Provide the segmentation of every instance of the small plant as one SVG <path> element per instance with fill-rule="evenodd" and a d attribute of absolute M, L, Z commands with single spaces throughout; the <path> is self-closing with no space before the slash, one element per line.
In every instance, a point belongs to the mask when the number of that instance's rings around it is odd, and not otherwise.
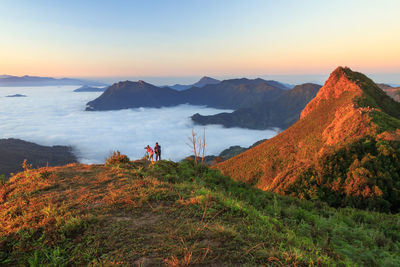
<path fill-rule="evenodd" d="M 23 166 L 24 171 L 30 171 L 28 170 L 32 169 L 32 164 L 28 164 L 27 162 L 27 158 L 26 160 L 25 158 L 22 164 L 22 168 Z"/>
<path fill-rule="evenodd" d="M 130 159 L 126 155 L 122 154 L 118 151 L 114 151 L 112 155 L 108 158 L 106 159 L 105 164 L 107 166 L 111 166 L 115 165 L 126 164 L 130 163 Z"/>
<path fill-rule="evenodd" d="M 0 186 L 5 184 L 7 180 L 6 176 L 3 174 L 1 174 L 0 177 Z"/>

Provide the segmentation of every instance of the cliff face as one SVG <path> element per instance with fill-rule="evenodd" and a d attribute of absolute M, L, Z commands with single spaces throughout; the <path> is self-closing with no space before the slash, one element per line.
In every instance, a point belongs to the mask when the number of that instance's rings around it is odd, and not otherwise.
<path fill-rule="evenodd" d="M 393 136 L 397 136 L 397 130 L 400 126 L 400 105 L 387 96 L 378 86 L 365 76 L 346 68 L 339 67 L 334 71 L 315 97 L 305 108 L 301 114 L 301 119 L 291 127 L 277 136 L 248 151 L 222 163 L 217 166 L 222 172 L 235 178 L 253 184 L 262 189 L 295 196 L 302 198 L 318 198 L 329 202 L 334 205 L 346 205 L 350 203 L 361 207 L 370 203 L 368 199 L 374 199 L 374 205 L 379 206 L 378 202 L 386 203 L 391 209 L 396 210 L 400 208 L 399 202 L 400 198 L 394 197 L 396 193 L 392 192 L 391 182 L 399 183 L 400 179 L 396 172 L 400 170 L 400 164 L 394 159 L 400 155 L 399 144 Z M 378 168 L 372 167 L 371 162 L 375 162 Z M 383 150 L 392 151 L 384 154 Z M 370 177 L 381 177 L 374 180 Z"/>

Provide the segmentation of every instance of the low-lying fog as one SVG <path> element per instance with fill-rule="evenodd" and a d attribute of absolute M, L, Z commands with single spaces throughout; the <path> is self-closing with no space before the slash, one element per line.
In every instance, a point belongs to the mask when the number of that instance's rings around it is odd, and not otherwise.
<path fill-rule="evenodd" d="M 118 150 L 127 155 L 132 159 L 141 158 L 145 152 L 144 147 L 148 144 L 152 147 L 157 140 L 162 148 L 163 159 L 180 160 L 193 153 L 187 144 L 193 127 L 200 134 L 203 130 L 204 126 L 195 126 L 190 119 L 191 115 L 198 112 L 204 115 L 228 111 L 196 106 L 184 105 L 168 108 L 144 108 L 114 111 L 89 112 L 84 111 L 86 103 L 100 95 L 100 92 L 72 92 L 80 86 L 64 86 L 60 87 L 51 86 L 47 87 L 0 87 L 0 138 L 17 138 L 43 145 L 70 145 L 82 163 L 102 163 L 114 150 Z M 206 126 L 207 155 L 218 154 L 224 149 L 233 145 L 248 146 L 261 139 L 269 138 L 275 135 L 277 131 L 267 130 L 252 130 L 236 128 L 227 129 L 220 126 Z M 12 94 L 22 94 L 28 97 L 4 97 Z"/>

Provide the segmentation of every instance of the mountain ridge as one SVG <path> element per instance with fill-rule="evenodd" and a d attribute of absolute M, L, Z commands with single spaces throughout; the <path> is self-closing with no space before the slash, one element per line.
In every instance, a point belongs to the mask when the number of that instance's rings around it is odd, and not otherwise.
<path fill-rule="evenodd" d="M 85 80 L 69 78 L 61 78 L 57 79 L 52 77 L 28 76 L 30 75 L 19 76 L 7 75 L 2 75 L 0 78 L 0 87 L 15 87 L 22 86 L 20 87 L 29 86 L 53 86 L 74 85 L 78 85 L 101 86 L 107 85 L 100 82 Z"/>
<path fill-rule="evenodd" d="M 200 80 L 193 84 L 186 85 L 180 84 L 161 86 L 162 87 L 168 87 L 175 90 L 180 91 L 188 89 L 192 87 L 198 87 L 200 88 L 205 86 L 209 84 L 217 84 L 221 81 L 211 77 L 205 76 L 203 76 Z"/>
<path fill-rule="evenodd" d="M 223 173 L 236 179 L 252 184 L 261 189 L 303 198 L 315 198 L 324 200 L 333 205 L 353 205 L 361 207 L 371 205 L 381 209 L 388 209 L 396 210 L 400 209 L 399 199 L 395 197 L 396 193 L 400 188 L 391 189 L 388 181 L 395 183 L 398 178 L 396 171 L 400 171 L 400 166 L 393 160 L 399 152 L 399 143 L 395 141 L 398 137 L 400 125 L 400 104 L 389 97 L 371 80 L 361 73 L 354 72 L 347 68 L 339 67 L 334 71 L 315 97 L 306 107 L 301 114 L 301 119 L 282 133 L 251 149 L 231 159 L 216 165 Z M 360 165 L 359 162 L 366 164 L 372 160 L 388 174 L 379 174 L 369 165 Z M 326 164 L 330 164 L 341 158 L 347 163 L 328 169 Z M 363 168 L 369 170 L 359 177 L 355 174 L 355 169 L 363 174 Z M 370 175 L 384 176 L 376 180 L 369 180 Z M 392 151 L 382 155 L 382 150 Z M 388 166 L 383 165 L 382 161 L 387 161 Z M 342 165 L 344 169 L 335 170 Z M 334 169 L 337 173 L 331 174 Z M 340 179 L 338 172 L 342 175 Z"/>
<path fill-rule="evenodd" d="M 244 78 L 238 79 L 225 80 L 217 84 L 208 84 L 201 88 L 197 87 L 192 87 L 182 91 L 178 91 L 167 87 L 161 88 L 142 81 L 135 82 L 129 81 L 115 83 L 111 86 L 99 97 L 87 103 L 88 107 L 87 110 L 109 110 L 127 108 L 150 107 L 163 107 L 173 106 L 181 104 L 204 105 L 215 108 L 234 109 L 255 104 L 266 100 L 271 101 L 277 97 L 285 91 L 272 85 L 268 82 L 261 79 L 249 79 Z"/>

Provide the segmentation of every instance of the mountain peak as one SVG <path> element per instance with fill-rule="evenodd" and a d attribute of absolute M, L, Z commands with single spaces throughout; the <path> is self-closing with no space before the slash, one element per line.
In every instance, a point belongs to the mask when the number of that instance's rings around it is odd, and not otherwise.
<path fill-rule="evenodd" d="M 208 76 L 203 76 L 199 81 L 213 80 L 215 80 L 215 79 Z"/>
<path fill-rule="evenodd" d="M 362 73 L 355 72 L 348 68 L 339 67 L 332 72 L 329 78 L 313 100 L 306 106 L 301 115 L 301 119 L 283 132 L 259 145 L 235 157 L 216 165 L 224 175 L 229 175 L 235 179 L 250 183 L 261 189 L 301 198 L 320 199 L 334 205 L 357 205 L 361 208 L 368 206 L 371 200 L 376 202 L 376 206 L 384 210 L 392 209 L 397 211 L 399 207 L 398 202 L 392 202 L 391 192 L 394 182 L 385 184 L 386 179 L 398 178 L 400 168 L 397 162 L 393 159 L 400 156 L 400 132 L 400 105 L 383 92 L 374 82 Z M 354 199 L 361 202 L 355 204 Z M 390 150 L 399 155 L 391 154 Z"/>
<path fill-rule="evenodd" d="M 322 88 L 319 91 L 317 95 L 304 109 L 301 114 L 301 118 L 303 118 L 317 108 L 322 101 L 330 99 L 335 99 L 339 98 L 342 94 L 351 92 L 361 94 L 362 92 L 361 88 L 349 77 L 352 76 L 353 72 L 349 67 L 343 67 L 339 66 L 332 72 Z"/>
<path fill-rule="evenodd" d="M 216 84 L 220 83 L 220 81 L 216 79 L 206 76 L 203 76 L 199 81 L 194 84 L 192 85 L 196 87 L 200 87 L 200 88 L 210 84 Z"/>

